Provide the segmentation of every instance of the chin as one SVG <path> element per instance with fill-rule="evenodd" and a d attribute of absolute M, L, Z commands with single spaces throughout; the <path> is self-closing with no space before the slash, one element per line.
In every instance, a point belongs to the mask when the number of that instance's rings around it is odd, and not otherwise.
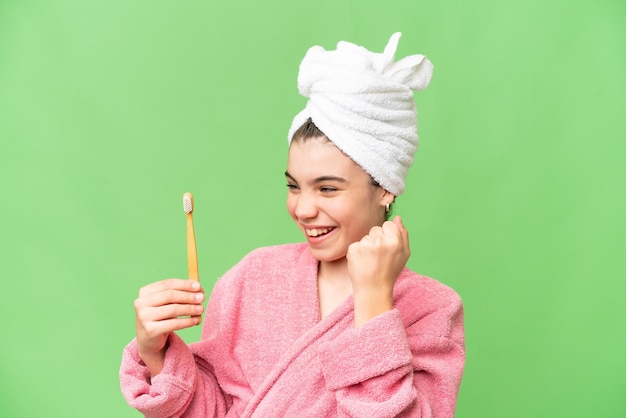
<path fill-rule="evenodd" d="M 317 249 L 309 245 L 309 248 L 314 258 L 321 262 L 327 262 L 329 263 L 337 261 L 345 260 L 346 252 L 338 252 L 330 250 Z"/>

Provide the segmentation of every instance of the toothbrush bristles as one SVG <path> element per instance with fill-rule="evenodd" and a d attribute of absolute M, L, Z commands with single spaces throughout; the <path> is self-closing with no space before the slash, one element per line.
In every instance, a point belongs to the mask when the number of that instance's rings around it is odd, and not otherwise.
<path fill-rule="evenodd" d="M 191 193 L 185 193 L 183 197 L 183 207 L 185 212 L 190 214 L 193 210 L 193 197 Z"/>

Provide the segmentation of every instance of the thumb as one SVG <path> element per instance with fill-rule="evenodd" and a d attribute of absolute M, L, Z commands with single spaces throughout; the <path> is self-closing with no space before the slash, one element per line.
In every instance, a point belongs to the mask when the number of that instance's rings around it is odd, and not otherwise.
<path fill-rule="evenodd" d="M 407 249 L 409 245 L 408 234 L 408 233 L 407 229 L 403 226 L 402 220 L 400 216 L 395 216 L 392 221 L 397 226 L 399 230 L 404 244 Z"/>

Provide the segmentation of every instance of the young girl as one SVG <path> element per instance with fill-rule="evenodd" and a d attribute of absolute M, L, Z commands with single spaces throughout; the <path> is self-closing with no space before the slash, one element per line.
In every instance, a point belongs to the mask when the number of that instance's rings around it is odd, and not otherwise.
<path fill-rule="evenodd" d="M 129 404 L 149 417 L 453 417 L 465 359 L 462 303 L 456 292 L 432 279 L 416 274 L 405 267 L 410 252 L 408 234 L 399 216 L 387 221 L 394 197 L 403 192 L 406 175 L 417 145 L 417 123 L 412 91 L 425 88 L 430 80 L 433 65 L 419 54 L 393 62 L 400 34 L 394 34 L 382 55 L 342 41 L 334 52 L 313 46 L 300 64 L 299 91 L 309 99 L 306 108 L 295 117 L 289 136 L 290 143 L 286 173 L 288 212 L 306 237 L 306 243 L 261 248 L 251 252 L 216 283 L 207 307 L 201 341 L 187 346 L 174 331 L 197 325 L 205 295 L 198 282 L 170 279 L 142 287 L 135 303 L 137 337 L 125 348 L 120 372 L 122 391 Z"/>

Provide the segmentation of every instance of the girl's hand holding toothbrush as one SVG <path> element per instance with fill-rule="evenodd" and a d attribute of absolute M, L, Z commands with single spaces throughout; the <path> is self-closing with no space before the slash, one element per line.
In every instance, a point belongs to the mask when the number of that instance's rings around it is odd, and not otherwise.
<path fill-rule="evenodd" d="M 204 292 L 199 282 L 195 281 L 178 279 L 168 279 L 150 284 L 140 289 L 139 295 L 134 304 L 136 313 L 136 332 L 139 355 L 154 376 L 162 370 L 165 353 L 165 347 L 169 333 L 178 330 L 198 325 L 203 311 Z"/>

